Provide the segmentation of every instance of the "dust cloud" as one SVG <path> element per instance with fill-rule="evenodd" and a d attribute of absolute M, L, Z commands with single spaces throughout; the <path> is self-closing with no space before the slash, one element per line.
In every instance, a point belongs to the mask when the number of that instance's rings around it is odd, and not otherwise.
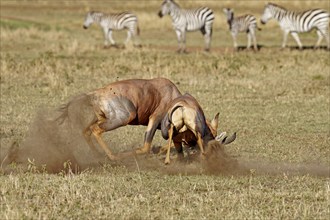
<path fill-rule="evenodd" d="M 330 168 L 326 166 L 307 164 L 272 163 L 259 160 L 254 161 L 241 158 L 237 158 L 230 155 L 225 151 L 225 147 L 216 141 L 210 141 L 206 149 L 204 159 L 200 156 L 199 152 L 194 154 L 185 151 L 186 156 L 182 161 L 175 158 L 176 152 L 171 153 L 171 163 L 168 165 L 164 165 L 164 159 L 165 155 L 150 154 L 137 156 L 132 153 L 126 153 L 126 156 L 117 161 L 110 161 L 100 147 L 92 148 L 87 144 L 82 132 L 90 123 L 95 118 L 87 95 L 81 95 L 72 99 L 67 106 L 69 108 L 55 109 L 40 109 L 37 113 L 35 118 L 29 129 L 24 141 L 19 146 L 15 143 L 11 146 L 5 159 L 2 159 L 2 169 L 5 173 L 16 172 L 9 164 L 13 162 L 26 170 L 30 167 L 34 167 L 38 170 L 56 173 L 70 170 L 71 172 L 78 173 L 86 169 L 97 170 L 105 165 L 116 166 L 124 166 L 130 171 L 157 171 L 164 174 L 171 175 L 197 175 L 201 174 L 208 175 L 284 175 L 308 175 L 324 177 L 330 177 Z"/>

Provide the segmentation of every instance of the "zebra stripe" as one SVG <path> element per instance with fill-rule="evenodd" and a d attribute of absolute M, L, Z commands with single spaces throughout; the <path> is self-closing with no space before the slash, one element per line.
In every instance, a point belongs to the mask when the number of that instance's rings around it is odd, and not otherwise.
<path fill-rule="evenodd" d="M 304 32 L 308 32 L 315 28 L 317 31 L 318 39 L 315 45 L 315 48 L 319 47 L 320 44 L 323 38 L 326 38 L 328 50 L 330 48 L 329 31 L 328 23 L 329 25 L 329 18 L 330 14 L 326 11 L 322 9 L 313 9 L 302 12 L 298 12 L 290 11 L 282 7 L 272 3 L 268 3 L 265 7 L 264 12 L 261 18 L 261 23 L 265 24 L 271 19 L 275 19 L 278 21 L 281 28 L 284 33 L 284 36 L 282 45 L 283 49 L 285 46 L 286 48 L 287 36 L 290 33 L 293 37 L 297 43 L 300 49 L 302 49 L 302 44 L 299 38 L 298 33 Z"/>
<path fill-rule="evenodd" d="M 214 19 L 214 15 L 212 10 L 207 7 L 202 7 L 195 9 L 183 9 L 173 0 L 164 0 L 161 6 L 161 9 L 158 14 L 161 18 L 162 17 L 168 14 L 171 16 L 173 26 L 176 32 L 179 45 L 179 49 L 178 52 L 185 52 L 186 46 L 186 32 L 192 31 L 196 31 L 200 30 L 204 36 L 205 40 L 205 50 L 209 51 L 210 47 L 212 31 L 212 27 Z"/>
<path fill-rule="evenodd" d="M 222 9 L 226 15 L 227 19 L 227 22 L 234 42 L 234 46 L 236 50 L 238 47 L 237 41 L 237 37 L 238 33 L 242 32 L 246 32 L 248 37 L 248 43 L 247 48 L 251 48 L 251 39 L 253 40 L 254 48 L 254 50 L 257 50 L 257 43 L 256 39 L 255 32 L 256 29 L 261 30 L 257 25 L 257 21 L 255 17 L 253 15 L 249 15 L 249 14 L 241 16 L 234 18 L 234 14 L 233 10 L 229 8 Z"/>
<path fill-rule="evenodd" d="M 100 12 L 98 12 L 92 11 L 87 13 L 83 26 L 86 30 L 91 24 L 96 23 L 101 26 L 102 30 L 103 28 L 104 36 L 105 40 L 104 45 L 106 48 L 111 42 L 111 45 L 117 45 L 112 37 L 112 34 L 113 30 L 118 30 L 127 29 L 127 38 L 125 42 L 125 44 L 129 42 L 133 36 L 134 39 L 136 35 L 139 35 L 139 31 L 138 22 L 137 16 L 129 12 L 124 12 L 113 14 L 107 14 Z"/>

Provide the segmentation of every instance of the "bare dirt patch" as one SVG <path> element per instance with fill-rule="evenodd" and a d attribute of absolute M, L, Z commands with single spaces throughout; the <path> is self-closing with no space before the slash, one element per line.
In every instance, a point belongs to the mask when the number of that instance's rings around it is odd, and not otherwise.
<path fill-rule="evenodd" d="M 179 174 L 186 175 L 202 174 L 211 175 L 245 175 L 249 174 L 264 175 L 277 175 L 281 174 L 292 175 L 330 176 L 329 167 L 313 164 L 306 164 L 272 163 L 260 160 L 253 161 L 242 158 L 235 158 L 227 153 L 223 145 L 216 141 L 212 141 L 207 145 L 205 158 L 202 160 L 198 153 L 183 160 L 172 160 L 171 164 L 166 166 L 163 162 L 163 158 L 153 154 L 139 156 L 132 154 L 118 161 L 109 161 L 100 149 L 91 149 L 83 136 L 83 131 L 94 117 L 86 95 L 80 95 L 71 100 L 68 111 L 63 113 L 58 110 L 42 109 L 38 111 L 34 120 L 25 139 L 20 146 L 14 143 L 9 150 L 6 158 L 2 159 L 2 167 L 7 173 L 12 171 L 11 166 L 5 166 L 12 162 L 22 165 L 23 169 L 27 169 L 32 166 L 40 170 L 44 170 L 50 173 L 57 173 L 69 168 L 73 172 L 78 173 L 88 168 L 98 168 L 105 164 L 109 164 L 112 166 L 125 166 L 128 170 L 135 171 L 158 171 L 162 173 L 175 175 Z M 61 114 L 62 118 L 58 118 Z"/>

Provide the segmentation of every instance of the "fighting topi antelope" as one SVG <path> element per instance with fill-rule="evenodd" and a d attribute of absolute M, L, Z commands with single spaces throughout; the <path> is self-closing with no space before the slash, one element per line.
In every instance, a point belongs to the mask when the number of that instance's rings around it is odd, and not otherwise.
<path fill-rule="evenodd" d="M 158 14 L 160 18 L 166 15 L 170 15 L 172 19 L 172 23 L 176 33 L 179 45 L 178 52 L 186 52 L 186 32 L 193 31 L 201 31 L 204 36 L 205 40 L 205 50 L 208 51 L 210 50 L 211 39 L 212 33 L 212 27 L 214 19 L 214 15 L 211 9 L 206 7 L 202 7 L 194 9 L 183 9 L 173 0 L 164 0 L 161 6 L 161 9 Z"/>
<path fill-rule="evenodd" d="M 328 50 L 330 49 L 329 28 L 329 18 L 330 14 L 326 11 L 322 9 L 313 9 L 302 12 L 298 12 L 290 11 L 282 7 L 272 3 L 269 3 L 265 6 L 263 14 L 261 18 L 261 23 L 265 24 L 271 19 L 277 20 L 284 34 L 283 39 L 282 48 L 286 48 L 287 38 L 288 34 L 290 33 L 297 43 L 300 49 L 304 48 L 299 38 L 298 33 L 307 32 L 312 31 L 310 30 L 315 29 L 318 36 L 318 39 L 314 47 L 314 48 L 318 48 L 323 38 L 325 38 L 327 42 L 327 46 Z"/>
<path fill-rule="evenodd" d="M 222 133 L 217 137 L 218 119 L 219 114 L 217 114 L 211 122 L 208 122 L 205 117 L 204 112 L 195 98 L 187 93 L 183 95 L 178 97 L 172 101 L 169 105 L 168 111 L 162 121 L 161 125 L 161 129 L 162 135 L 164 139 L 168 139 L 167 151 L 165 160 L 165 164 L 170 164 L 170 151 L 172 140 L 173 142 L 178 154 L 178 158 L 183 158 L 183 154 L 182 143 L 185 143 L 190 146 L 192 142 L 197 142 L 202 156 L 204 155 L 204 149 L 209 141 L 216 139 L 222 144 L 226 145 L 232 142 L 236 139 L 236 132 L 230 137 L 224 137 L 225 133 Z M 162 152 L 166 150 L 163 148 L 160 151 Z"/>
<path fill-rule="evenodd" d="M 144 143 L 143 147 L 136 149 L 135 154 L 142 154 L 150 152 L 151 143 L 155 133 L 156 129 L 160 129 L 161 123 L 167 112 L 166 111 L 170 102 L 181 95 L 180 91 L 170 80 L 163 78 L 157 78 L 148 80 L 138 79 L 125 80 L 112 83 L 103 88 L 98 89 L 86 94 L 81 95 L 71 100 L 61 108 L 62 113 L 58 119 L 63 121 L 68 117 L 70 105 L 74 104 L 80 101 L 85 101 L 93 109 L 94 117 L 89 124 L 83 131 L 84 137 L 91 148 L 95 150 L 91 137 L 93 135 L 98 143 L 103 149 L 111 160 L 115 160 L 119 158 L 112 153 L 102 138 L 102 133 L 127 125 L 142 125 L 147 126 L 144 138 Z"/>
<path fill-rule="evenodd" d="M 111 46 L 116 46 L 116 43 L 113 38 L 112 34 L 114 30 L 118 30 L 127 29 L 127 38 L 124 44 L 127 44 L 133 37 L 134 45 L 137 45 L 136 41 L 136 37 L 139 33 L 138 21 L 137 16 L 129 12 L 125 12 L 113 14 L 107 14 L 100 12 L 92 11 L 87 13 L 83 26 L 84 29 L 87 29 L 91 24 L 96 23 L 100 25 L 103 30 L 104 34 L 104 47 L 108 47 L 110 41 Z"/>
<path fill-rule="evenodd" d="M 257 25 L 257 21 L 254 15 L 249 15 L 249 14 L 237 17 L 234 18 L 234 13 L 233 9 L 228 8 L 224 8 L 223 10 L 226 15 L 227 19 L 227 22 L 229 26 L 229 29 L 231 33 L 234 43 L 234 48 L 237 49 L 238 47 L 237 41 L 237 37 L 238 33 L 242 32 L 246 32 L 247 33 L 248 41 L 247 48 L 249 49 L 251 46 L 251 39 L 253 40 L 253 44 L 255 52 L 258 48 L 257 47 L 256 33 L 256 29 L 261 30 Z"/>

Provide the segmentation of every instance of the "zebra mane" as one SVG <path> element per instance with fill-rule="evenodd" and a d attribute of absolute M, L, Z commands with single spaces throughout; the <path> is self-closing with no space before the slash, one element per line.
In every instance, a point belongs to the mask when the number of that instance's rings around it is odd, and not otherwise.
<path fill-rule="evenodd" d="M 267 6 L 269 6 L 281 9 L 282 10 L 287 11 L 287 9 L 283 7 L 273 3 L 268 3 Z"/>
<path fill-rule="evenodd" d="M 104 13 L 99 11 L 90 11 L 90 13 L 89 11 L 90 15 L 95 16 L 99 16 L 104 15 Z"/>
<path fill-rule="evenodd" d="M 99 22 L 100 22 L 101 17 L 105 14 L 104 13 L 99 11 L 91 11 L 89 12 L 90 16 L 92 16 L 94 20 L 94 21 Z"/>
<path fill-rule="evenodd" d="M 180 5 L 173 0 L 170 0 L 176 7 L 181 8 Z"/>

